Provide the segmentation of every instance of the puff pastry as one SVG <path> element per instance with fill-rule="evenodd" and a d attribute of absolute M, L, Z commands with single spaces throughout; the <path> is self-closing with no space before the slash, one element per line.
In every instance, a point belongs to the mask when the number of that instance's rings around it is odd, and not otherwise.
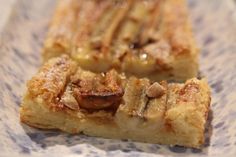
<path fill-rule="evenodd" d="M 138 77 L 147 77 L 152 80 L 157 81 L 164 80 L 172 80 L 183 81 L 192 77 L 196 77 L 198 69 L 198 51 L 193 37 L 192 30 L 188 17 L 187 8 L 185 0 L 120 0 L 116 1 L 104 0 L 60 0 L 56 8 L 43 49 L 43 55 L 45 62 L 50 58 L 64 54 L 69 54 L 82 68 L 96 72 L 105 72 L 111 69 L 115 69 L 120 72 L 124 72 L 129 76 L 134 75 Z"/>
<path fill-rule="evenodd" d="M 185 83 L 167 83 L 166 81 L 154 82 L 146 78 L 128 77 L 113 70 L 110 70 L 104 73 L 96 73 L 82 69 L 73 61 L 67 56 L 63 55 L 49 60 L 42 66 L 38 72 L 27 84 L 27 91 L 22 102 L 20 112 L 20 118 L 22 122 L 34 127 L 46 129 L 57 129 L 71 133 L 83 133 L 87 135 L 105 137 L 105 138 L 128 139 L 144 142 L 184 146 L 198 148 L 204 143 L 204 131 L 210 103 L 210 91 L 208 85 L 205 80 L 199 80 L 195 78 L 187 80 Z"/>

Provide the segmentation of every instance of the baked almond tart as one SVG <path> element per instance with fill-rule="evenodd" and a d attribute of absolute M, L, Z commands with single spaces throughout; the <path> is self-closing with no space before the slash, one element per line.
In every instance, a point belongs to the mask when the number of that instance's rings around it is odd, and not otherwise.
<path fill-rule="evenodd" d="M 166 81 L 154 82 L 147 78 L 129 77 L 124 74 L 119 73 L 113 69 L 103 73 L 96 73 L 82 69 L 77 63 L 65 55 L 51 59 L 46 62 L 27 84 L 27 91 L 22 102 L 20 112 L 20 118 L 22 122 L 37 128 L 48 129 L 58 129 L 70 133 L 82 133 L 87 135 L 118 139 L 130 139 L 136 141 L 161 144 L 186 146 L 187 147 L 200 148 L 204 141 L 204 131 L 210 103 L 210 92 L 208 84 L 204 79 L 200 80 L 195 78 L 189 79 L 184 83 L 167 83 Z"/>
<path fill-rule="evenodd" d="M 68 54 L 74 60 L 84 69 L 96 72 L 106 72 L 109 70 L 114 69 L 119 72 L 124 72 L 127 76 L 146 77 L 154 81 L 169 80 L 184 81 L 191 78 L 196 77 L 198 70 L 198 56 L 199 52 L 194 40 L 191 25 L 189 21 L 186 0 L 93 0 L 60 0 L 57 6 L 49 27 L 48 34 L 44 46 L 42 55 L 45 61 L 53 57 L 59 56 L 63 54 Z"/>

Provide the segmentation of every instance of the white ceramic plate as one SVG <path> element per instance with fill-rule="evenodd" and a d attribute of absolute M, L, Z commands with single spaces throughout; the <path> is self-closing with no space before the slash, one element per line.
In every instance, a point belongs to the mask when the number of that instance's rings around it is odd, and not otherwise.
<path fill-rule="evenodd" d="M 14 8 L 7 24 L 3 32 L 3 39 L 0 46 L 0 156 L 48 156 L 52 157 L 57 156 L 155 156 L 223 156 L 236 157 L 236 50 L 236 8 L 234 0 L 190 0 L 189 5 L 195 34 L 201 49 L 200 72 L 203 76 L 207 77 L 212 88 L 212 99 L 211 112 L 209 118 L 209 124 L 206 131 L 206 143 L 202 150 L 192 149 L 181 147 L 174 147 L 152 144 L 148 144 L 129 141 L 114 140 L 91 137 L 83 135 L 71 135 L 54 131 L 45 131 L 34 129 L 24 125 L 19 122 L 19 107 L 22 95 L 25 90 L 25 81 L 31 78 L 41 64 L 40 59 L 40 51 L 47 29 L 48 23 L 53 11 L 55 4 L 55 0 L 18 0 Z"/>

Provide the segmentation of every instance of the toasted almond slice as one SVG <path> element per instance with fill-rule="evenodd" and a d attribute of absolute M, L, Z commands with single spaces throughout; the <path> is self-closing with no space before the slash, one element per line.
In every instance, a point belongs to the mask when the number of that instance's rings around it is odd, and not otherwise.
<path fill-rule="evenodd" d="M 66 88 L 66 89 L 61 98 L 60 102 L 64 105 L 73 110 L 77 110 L 79 109 L 79 105 L 77 101 L 73 95 L 73 93 L 70 85 L 69 84 Z"/>
<path fill-rule="evenodd" d="M 146 91 L 146 95 L 151 98 L 157 98 L 163 95 L 165 90 L 165 88 L 157 82 L 153 83 L 151 86 L 150 85 Z"/>

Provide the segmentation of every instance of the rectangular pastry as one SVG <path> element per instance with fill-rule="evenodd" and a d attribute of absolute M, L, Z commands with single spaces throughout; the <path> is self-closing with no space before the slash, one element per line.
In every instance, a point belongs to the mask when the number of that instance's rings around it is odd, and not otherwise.
<path fill-rule="evenodd" d="M 70 133 L 83 133 L 87 135 L 107 138 L 124 139 L 131 139 L 135 141 L 163 144 L 184 146 L 198 148 L 204 143 L 204 131 L 210 103 L 210 91 L 206 80 L 199 80 L 195 78 L 187 80 L 185 83 L 168 83 L 165 81 L 157 82 L 153 82 L 146 78 L 127 77 L 123 74 L 119 74 L 114 69 L 104 73 L 95 73 L 81 69 L 78 65 L 67 56 L 63 55 L 49 60 L 42 66 L 38 72 L 27 84 L 27 91 L 22 102 L 20 112 L 20 118 L 22 122 L 34 127 L 46 129 L 58 129 Z"/>
<path fill-rule="evenodd" d="M 124 72 L 129 76 L 134 75 L 138 77 L 147 77 L 152 80 L 157 81 L 164 80 L 177 80 L 182 81 L 196 76 L 198 71 L 198 51 L 193 37 L 192 30 L 188 17 L 187 6 L 185 0 L 120 0 L 116 1 L 106 0 L 60 0 L 56 8 L 55 13 L 52 19 L 47 38 L 46 37 L 43 53 L 44 60 L 63 54 L 69 54 L 82 68 L 96 72 L 105 72 L 111 69 L 115 69 L 120 72 Z"/>

